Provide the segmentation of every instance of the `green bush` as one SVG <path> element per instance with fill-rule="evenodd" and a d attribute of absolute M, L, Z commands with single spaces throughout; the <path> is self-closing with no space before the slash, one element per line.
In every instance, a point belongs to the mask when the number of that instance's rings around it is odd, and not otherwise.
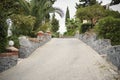
<path fill-rule="evenodd" d="M 36 32 L 42 31 L 45 32 L 50 29 L 51 25 L 50 22 L 46 22 L 46 23 L 41 25 L 37 30 Z"/>
<path fill-rule="evenodd" d="M 120 45 L 120 19 L 115 18 L 111 17 L 108 17 L 104 18 L 100 20 L 99 21 L 95 28 L 95 30 L 98 35 L 98 37 L 106 39 L 110 39 L 113 46 L 114 45 Z"/>
<path fill-rule="evenodd" d="M 84 33 L 90 29 L 92 28 L 92 24 L 90 23 L 85 23 L 81 25 L 80 29 L 80 33 Z"/>
<path fill-rule="evenodd" d="M 110 10 L 106 10 L 106 16 L 111 16 L 115 18 L 120 18 L 120 13 L 117 11 Z"/>
<path fill-rule="evenodd" d="M 1 20 L 0 18 L 0 53 L 7 51 L 5 50 L 7 45 L 7 27 L 4 21 L 5 20 Z"/>
<path fill-rule="evenodd" d="M 52 36 L 54 38 L 59 38 L 59 32 L 55 32 L 57 33 L 53 33 Z"/>
<path fill-rule="evenodd" d="M 33 29 L 33 27 L 35 23 L 36 18 L 32 16 L 28 15 L 30 16 L 21 15 L 17 14 L 14 14 L 10 16 L 13 22 L 13 25 L 12 30 L 13 34 L 17 35 L 18 36 L 23 35 L 30 36 Z"/>

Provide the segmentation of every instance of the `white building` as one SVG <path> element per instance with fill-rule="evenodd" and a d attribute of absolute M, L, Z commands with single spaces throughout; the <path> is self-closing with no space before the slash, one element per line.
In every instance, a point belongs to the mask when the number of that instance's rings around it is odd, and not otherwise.
<path fill-rule="evenodd" d="M 120 4 L 118 4 L 116 5 L 110 6 L 110 10 L 111 8 L 112 10 L 120 12 Z"/>

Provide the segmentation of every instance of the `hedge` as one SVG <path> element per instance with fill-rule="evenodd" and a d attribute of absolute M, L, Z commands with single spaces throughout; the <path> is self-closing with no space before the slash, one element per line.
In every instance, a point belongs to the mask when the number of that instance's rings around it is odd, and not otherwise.
<path fill-rule="evenodd" d="M 100 20 L 99 21 L 95 28 L 96 33 L 97 31 L 98 37 L 106 39 L 110 39 L 113 46 L 114 45 L 120 45 L 120 19 L 115 18 L 111 17 L 108 17 L 104 18 Z"/>
<path fill-rule="evenodd" d="M 81 25 L 80 29 L 80 33 L 84 33 L 90 29 L 92 28 L 92 24 L 90 23 L 85 23 Z"/>

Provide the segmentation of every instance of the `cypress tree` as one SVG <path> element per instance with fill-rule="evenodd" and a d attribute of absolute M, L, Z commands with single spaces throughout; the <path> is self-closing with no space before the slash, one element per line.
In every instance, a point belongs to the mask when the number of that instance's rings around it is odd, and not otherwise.
<path fill-rule="evenodd" d="M 68 19 L 70 19 L 70 16 L 69 9 L 67 6 L 66 15 L 65 22 L 67 25 Z"/>
<path fill-rule="evenodd" d="M 53 28 L 51 28 L 53 33 L 56 33 L 58 31 L 59 27 L 59 21 L 55 18 L 55 14 L 53 14 L 51 23 L 52 27 Z"/>

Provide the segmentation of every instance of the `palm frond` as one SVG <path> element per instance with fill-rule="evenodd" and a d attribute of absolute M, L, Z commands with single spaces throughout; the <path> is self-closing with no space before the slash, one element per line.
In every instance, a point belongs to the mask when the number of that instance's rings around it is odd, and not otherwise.
<path fill-rule="evenodd" d="M 62 17 L 64 16 L 64 15 L 63 11 L 59 8 L 55 7 L 53 7 L 53 11 L 57 13 Z"/>
<path fill-rule="evenodd" d="M 30 7 L 30 6 L 28 2 L 24 0 L 18 0 L 18 1 L 25 11 L 26 14 L 30 14 L 30 10 L 31 12 Z"/>

